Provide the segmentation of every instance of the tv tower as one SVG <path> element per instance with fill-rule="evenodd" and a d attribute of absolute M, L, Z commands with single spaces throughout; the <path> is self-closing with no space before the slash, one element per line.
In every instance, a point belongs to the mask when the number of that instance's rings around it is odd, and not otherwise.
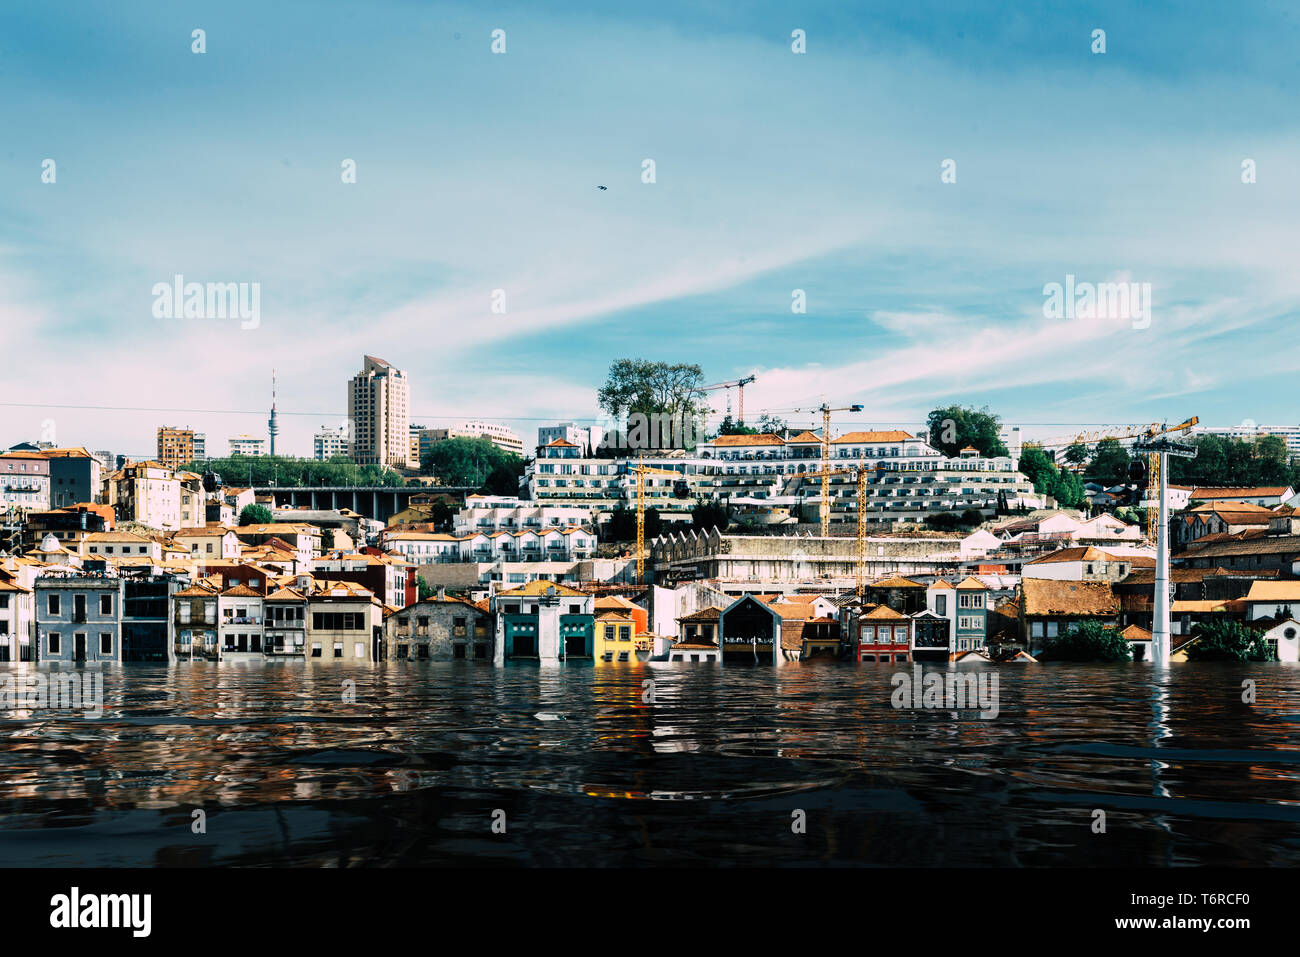
<path fill-rule="evenodd" d="M 276 408 L 276 380 L 275 371 L 273 368 L 272 383 L 272 403 L 269 421 L 268 422 L 270 445 L 270 454 L 273 458 L 276 453 L 276 438 L 278 431 Z"/>

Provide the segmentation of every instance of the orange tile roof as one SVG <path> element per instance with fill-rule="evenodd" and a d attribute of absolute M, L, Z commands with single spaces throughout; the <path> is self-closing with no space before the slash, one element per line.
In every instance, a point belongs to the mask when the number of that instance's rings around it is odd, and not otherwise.
<path fill-rule="evenodd" d="M 848 443 L 855 443 L 864 444 L 898 442 L 914 438 L 910 433 L 900 430 L 890 430 L 886 431 L 858 431 L 850 432 L 831 440 L 831 444 Z"/>
<path fill-rule="evenodd" d="M 774 434 L 767 433 L 754 435 L 742 434 L 717 436 L 710 444 L 716 447 L 731 447 L 761 445 L 783 445 L 786 441 Z"/>

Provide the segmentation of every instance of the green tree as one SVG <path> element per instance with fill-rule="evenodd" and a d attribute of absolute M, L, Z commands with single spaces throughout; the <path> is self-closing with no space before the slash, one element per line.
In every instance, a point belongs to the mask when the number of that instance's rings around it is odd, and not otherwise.
<path fill-rule="evenodd" d="M 315 460 L 277 456 L 236 456 L 186 464 L 185 469 L 200 473 L 210 470 L 221 475 L 225 484 L 234 487 L 302 486 L 315 487 L 370 486 L 401 486 L 405 480 L 393 470 L 375 465 L 359 466 L 343 456 L 334 456 L 327 462 Z"/>
<path fill-rule="evenodd" d="M 1088 461 L 1089 456 L 1087 448 L 1085 445 L 1076 442 L 1068 447 L 1065 451 L 1064 456 L 1067 462 L 1074 465 L 1081 465 Z"/>
<path fill-rule="evenodd" d="M 1088 476 L 1108 486 L 1127 481 L 1129 464 L 1131 459 L 1129 452 L 1115 438 L 1107 438 L 1099 441 L 1094 455 L 1086 471 Z"/>
<path fill-rule="evenodd" d="M 1033 485 L 1036 492 L 1040 494 L 1051 494 L 1056 484 L 1058 471 L 1055 465 L 1042 449 L 1036 446 L 1025 446 L 1019 460 L 1019 470 Z"/>
<path fill-rule="evenodd" d="M 252 503 L 245 506 L 240 513 L 238 523 L 241 526 L 270 524 L 274 521 L 272 511 L 263 505 Z"/>
<path fill-rule="evenodd" d="M 1056 499 L 1059 506 L 1063 508 L 1079 508 L 1085 503 L 1086 493 L 1082 482 L 1078 476 L 1069 472 L 1058 472 L 1055 477 L 1050 494 Z"/>
<path fill-rule="evenodd" d="M 613 542 L 623 542 L 630 541 L 635 539 L 636 526 L 635 513 L 620 502 L 613 509 L 606 527 L 606 539 Z"/>
<path fill-rule="evenodd" d="M 784 431 L 788 426 L 786 420 L 773 415 L 769 413 L 764 413 L 758 421 L 757 426 L 759 433 L 764 434 L 778 434 Z"/>
<path fill-rule="evenodd" d="M 703 374 L 699 365 L 686 363 L 672 363 L 627 358 L 614 361 L 608 370 L 606 382 L 598 391 L 598 403 L 615 420 L 632 413 L 647 415 L 670 415 L 695 418 L 708 411 L 703 399 Z"/>
<path fill-rule="evenodd" d="M 728 413 L 724 418 L 718 429 L 717 435 L 754 435 L 759 434 L 759 430 L 754 428 L 747 427 L 741 422 L 734 422 Z"/>
<path fill-rule="evenodd" d="M 965 447 L 972 446 L 979 450 L 982 455 L 990 457 L 1006 456 L 1010 453 L 1000 438 L 1001 419 L 990 412 L 987 406 L 981 409 L 954 405 L 932 410 L 927 417 L 930 444 L 949 456 L 955 456 Z"/>
<path fill-rule="evenodd" d="M 422 601 L 431 598 L 436 594 L 435 590 L 422 575 L 419 575 L 416 582 L 418 599 Z"/>
<path fill-rule="evenodd" d="M 731 515 L 729 506 L 716 500 L 698 501 L 692 509 L 692 526 L 698 530 L 705 530 L 716 528 L 721 532 L 725 532 L 730 525 Z"/>
<path fill-rule="evenodd" d="M 1261 634 L 1240 622 L 1229 619 L 1221 619 L 1199 623 L 1192 628 L 1197 639 L 1187 648 L 1187 656 L 1189 661 L 1272 661 L 1277 659 L 1272 649 L 1263 639 Z"/>
<path fill-rule="evenodd" d="M 523 473 L 524 461 L 520 456 L 502 449 L 485 438 L 453 438 L 433 444 L 422 457 L 421 468 L 427 474 L 437 475 L 445 485 L 489 489 L 491 494 L 518 495 L 517 480 Z"/>
<path fill-rule="evenodd" d="M 1099 661 L 1103 662 L 1132 660 L 1131 644 L 1114 628 L 1095 621 L 1085 621 L 1079 623 L 1065 634 L 1049 641 L 1037 656 L 1040 661 Z"/>
<path fill-rule="evenodd" d="M 430 510 L 430 519 L 435 528 L 440 531 L 449 531 L 454 521 L 455 511 L 444 500 L 435 501 Z"/>

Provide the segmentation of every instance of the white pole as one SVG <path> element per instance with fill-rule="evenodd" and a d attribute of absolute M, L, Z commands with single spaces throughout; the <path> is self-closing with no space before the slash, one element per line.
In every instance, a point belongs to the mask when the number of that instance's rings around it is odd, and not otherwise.
<path fill-rule="evenodd" d="M 1167 493 L 1168 453 L 1159 452 L 1159 485 L 1157 551 L 1153 603 L 1153 617 L 1152 662 L 1157 667 L 1167 667 L 1169 663 L 1170 641 L 1170 618 L 1169 559 Z"/>

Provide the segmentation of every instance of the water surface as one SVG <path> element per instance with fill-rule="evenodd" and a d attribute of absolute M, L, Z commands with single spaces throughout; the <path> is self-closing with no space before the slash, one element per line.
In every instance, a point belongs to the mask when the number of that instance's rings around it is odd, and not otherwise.
<path fill-rule="evenodd" d="M 1174 665 L 1163 676 L 1144 665 L 1011 665 L 998 668 L 1000 714 L 990 721 L 969 712 L 899 710 L 890 706 L 892 665 L 813 663 L 775 668 L 657 664 L 493 668 L 479 662 L 320 666 L 301 663 L 130 665 L 105 670 L 103 717 L 88 721 L 71 712 L 0 712 L 0 865 L 306 865 L 918 865 L 1143 866 L 1300 864 L 1300 669 L 1292 665 Z M 1242 680 L 1256 681 L 1256 703 L 1242 703 Z M 193 833 L 194 809 L 206 816 L 206 833 Z M 1094 809 L 1105 811 L 1105 833 L 1094 833 Z M 806 833 L 791 831 L 799 810 L 806 819 Z"/>

